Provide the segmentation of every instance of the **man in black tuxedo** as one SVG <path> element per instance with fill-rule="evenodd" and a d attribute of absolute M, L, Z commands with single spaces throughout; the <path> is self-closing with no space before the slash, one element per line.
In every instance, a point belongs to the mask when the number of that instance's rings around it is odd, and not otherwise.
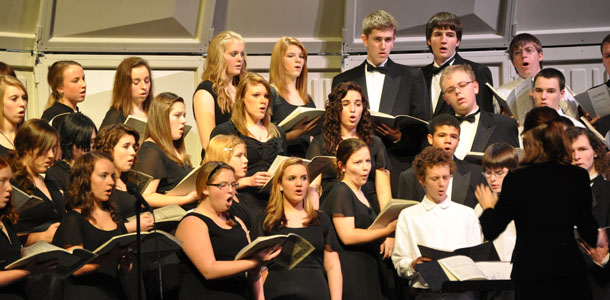
<path fill-rule="evenodd" d="M 422 69 L 426 82 L 429 98 L 429 104 L 428 119 L 443 113 L 453 113 L 452 108 L 441 98 L 440 78 L 440 74 L 445 67 L 452 65 L 466 64 L 471 66 L 475 74 L 480 87 L 480 93 L 476 96 L 477 104 L 485 111 L 494 112 L 492 94 L 490 90 L 485 85 L 488 81 L 493 87 L 493 82 L 490 70 L 485 66 L 462 58 L 457 52 L 462 36 L 462 25 L 460 19 L 454 14 L 447 12 L 440 12 L 431 17 L 426 26 L 426 41 L 434 57 L 433 63 L 425 66 Z"/>
<path fill-rule="evenodd" d="M 474 196 L 474 191 L 476 186 L 484 182 L 481 166 L 469 163 L 461 160 L 455 157 L 454 153 L 460 141 L 460 125 L 456 118 L 449 114 L 441 114 L 429 122 L 429 133 L 427 136 L 428 143 L 434 147 L 440 148 L 452 155 L 456 164 L 456 172 L 454 173 L 448 188 L 451 192 L 451 201 L 458 203 L 474 208 L 477 202 Z M 413 168 L 410 168 L 400 174 L 398 190 L 398 198 L 420 201 L 424 198 L 425 192 L 423 187 L 418 180 Z"/>
<path fill-rule="evenodd" d="M 376 111 L 394 115 L 408 115 L 425 120 L 430 120 L 429 109 L 426 102 L 427 96 L 426 84 L 422 72 L 416 68 L 405 66 L 394 62 L 388 57 L 394 45 L 397 23 L 393 16 L 382 10 L 378 10 L 364 18 L 362 40 L 367 49 L 367 60 L 360 65 L 335 76 L 332 83 L 333 89 L 338 83 L 353 81 L 360 85 L 364 94 L 368 98 L 371 111 Z M 394 172 L 390 173 L 393 191 L 395 191 L 399 173 L 410 166 L 410 162 L 420 149 L 426 133 L 425 126 L 416 127 L 392 128 L 382 123 L 376 123 L 376 132 L 383 140 L 390 157 Z"/>
<path fill-rule="evenodd" d="M 610 76 L 610 34 L 608 34 L 602 41 L 600 48 L 602 57 L 602 61 L 605 68 L 606 73 Z M 596 129 L 603 135 L 606 135 L 610 128 L 610 116 L 607 116 L 600 119 L 594 124 Z M 610 89 L 610 80 L 609 80 L 604 83 Z M 594 88 L 599 86 L 595 86 Z"/>
<path fill-rule="evenodd" d="M 489 145 L 500 142 L 508 143 L 514 147 L 519 147 L 518 134 L 518 126 L 515 120 L 505 116 L 491 113 L 486 111 L 481 111 L 476 101 L 476 96 L 480 90 L 480 86 L 476 80 L 474 72 L 469 65 L 453 65 L 444 69 L 440 79 L 443 98 L 452 108 L 455 112 L 456 117 L 460 123 L 460 143 L 455 152 L 455 156 L 460 159 L 465 159 L 467 152 L 484 152 Z"/>

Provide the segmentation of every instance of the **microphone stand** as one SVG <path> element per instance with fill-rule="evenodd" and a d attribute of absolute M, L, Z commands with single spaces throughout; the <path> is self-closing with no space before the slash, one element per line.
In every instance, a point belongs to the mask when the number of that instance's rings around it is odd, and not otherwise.
<path fill-rule="evenodd" d="M 136 245 L 137 279 L 138 284 L 137 291 L 137 300 L 143 300 L 142 293 L 142 287 L 143 283 L 142 270 L 141 235 L 141 223 L 140 218 L 142 207 L 140 202 L 136 196 L 137 201 L 135 202 L 136 220 Z"/>
<path fill-rule="evenodd" d="M 142 209 L 142 205 L 143 206 L 152 213 L 152 209 L 140 193 L 138 188 L 136 184 L 132 183 L 127 183 L 127 190 L 129 194 L 133 195 L 136 199 L 135 205 L 136 219 L 136 245 L 137 279 L 138 283 L 137 294 L 137 300 L 143 300 L 142 293 L 143 278 L 142 275 L 142 264 L 141 241 L 141 222 L 140 218 Z"/>

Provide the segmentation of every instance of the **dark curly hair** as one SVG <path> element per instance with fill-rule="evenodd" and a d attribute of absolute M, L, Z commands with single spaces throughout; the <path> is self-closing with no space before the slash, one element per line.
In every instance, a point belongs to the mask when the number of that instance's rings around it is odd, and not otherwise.
<path fill-rule="evenodd" d="M 420 153 L 416 155 L 413 161 L 413 167 L 416 175 L 418 179 L 423 180 L 425 179 L 426 170 L 432 167 L 439 165 L 445 165 L 449 166 L 451 175 L 455 174 L 456 165 L 452 158 L 451 154 L 439 148 L 429 146 Z"/>
<path fill-rule="evenodd" d="M 108 155 L 104 153 L 96 151 L 91 152 L 87 153 L 77 159 L 73 166 L 69 177 L 71 184 L 66 197 L 66 207 L 68 210 L 77 208 L 81 210 L 81 215 L 88 219 L 91 219 L 94 202 L 91 192 L 91 178 L 97 161 L 104 159 L 113 162 L 112 158 Z M 117 212 L 118 210 L 114 201 L 106 201 L 102 203 L 102 209 L 109 212 L 112 218 L 115 223 L 123 223 Z"/>
<path fill-rule="evenodd" d="M 0 209 L 0 222 L 5 219 L 14 224 L 17 222 L 18 216 L 16 211 L 15 211 L 13 202 L 12 200 L 7 202 L 6 206 L 4 208 Z M 10 167 L 8 163 L 4 158 L 0 157 L 0 170 L 5 168 L 9 168 L 10 170 Z"/>
<path fill-rule="evenodd" d="M 374 129 L 369 110 L 369 103 L 360 86 L 354 82 L 339 83 L 332 91 L 326 103 L 323 125 L 323 133 L 324 141 L 323 148 L 330 153 L 335 153 L 338 146 L 342 141 L 340 129 L 341 124 L 342 100 L 347 94 L 351 90 L 358 92 L 361 96 L 362 100 L 363 110 L 362 115 L 356 130 L 358 135 L 367 145 L 371 146 L 373 141 L 373 135 Z"/>

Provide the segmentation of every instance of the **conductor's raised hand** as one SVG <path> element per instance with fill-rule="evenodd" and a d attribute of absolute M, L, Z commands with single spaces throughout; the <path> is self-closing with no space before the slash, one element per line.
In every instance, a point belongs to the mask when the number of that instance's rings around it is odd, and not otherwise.
<path fill-rule="evenodd" d="M 482 209 L 485 210 L 489 208 L 494 208 L 498 200 L 497 194 L 493 193 L 493 191 L 487 186 L 483 184 L 480 184 L 476 187 L 475 192 L 475 196 L 480 204 Z"/>

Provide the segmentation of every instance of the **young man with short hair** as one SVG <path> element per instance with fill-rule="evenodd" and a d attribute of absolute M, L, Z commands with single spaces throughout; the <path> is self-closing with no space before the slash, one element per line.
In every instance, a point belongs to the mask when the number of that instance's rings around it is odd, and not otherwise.
<path fill-rule="evenodd" d="M 420 204 L 415 205 L 405 209 L 400 213 L 397 223 L 394 248 L 392 259 L 394 266 L 401 277 L 410 279 L 413 288 L 426 289 L 424 282 L 417 272 L 417 264 L 431 259 L 420 256 L 419 245 L 452 251 L 458 248 L 475 246 L 482 242 L 479 222 L 472 208 L 454 202 L 449 195 L 449 189 L 451 178 L 457 168 L 450 153 L 435 147 L 428 147 L 415 157 L 413 164 L 418 181 L 424 187 L 426 192 Z M 435 294 L 444 297 L 451 296 L 446 294 Z M 425 289 L 417 291 L 426 293 Z"/>
<path fill-rule="evenodd" d="M 560 116 L 570 119 L 575 126 L 584 127 L 584 125 L 579 121 L 570 116 L 566 115 L 560 108 L 560 101 L 565 94 L 565 77 L 559 70 L 552 68 L 547 68 L 540 71 L 534 78 L 534 82 L 532 90 L 532 96 L 534 100 L 534 107 L 539 107 L 546 106 L 556 110 Z"/>
<path fill-rule="evenodd" d="M 602 62 L 605 68 L 605 71 L 608 76 L 610 76 L 610 33 L 602 41 L 600 47 L 601 54 L 602 58 Z M 610 130 L 610 116 L 606 116 L 606 117 L 599 119 L 594 125 L 597 130 L 603 135 L 606 135 Z M 609 80 L 604 83 L 610 89 L 610 80 Z M 591 88 L 599 87 L 599 85 Z"/>
<path fill-rule="evenodd" d="M 515 147 L 519 147 L 518 132 L 518 126 L 515 120 L 505 116 L 488 112 L 480 109 L 476 101 L 476 96 L 480 91 L 481 87 L 476 80 L 475 75 L 472 69 L 469 65 L 453 65 L 445 68 L 441 75 L 440 82 L 443 98 L 452 108 L 456 117 L 460 123 L 461 134 L 460 135 L 460 142 L 455 152 L 455 156 L 460 159 L 464 159 L 468 152 L 484 152 L 489 145 L 499 142 L 505 142 Z"/>
<path fill-rule="evenodd" d="M 475 206 L 477 202 L 474 196 L 474 191 L 476 186 L 483 182 L 482 167 L 455 158 L 454 153 L 460 141 L 460 124 L 455 117 L 449 114 L 442 114 L 431 120 L 428 126 L 430 132 L 427 137 L 429 144 L 436 148 L 439 148 L 448 153 L 455 163 L 457 171 L 453 176 L 448 186 L 447 193 L 451 195 L 452 201 L 458 203 L 471 207 Z M 400 174 L 398 189 L 398 198 L 422 201 L 426 192 L 417 177 L 413 167 L 406 170 Z"/>
<path fill-rule="evenodd" d="M 373 12 L 364 18 L 362 40 L 367 50 L 367 59 L 360 65 L 335 76 L 332 83 L 333 88 L 340 83 L 352 81 L 360 85 L 364 94 L 369 100 L 370 110 L 395 115 L 408 115 L 425 120 L 430 120 L 426 101 L 427 93 L 425 80 L 422 73 L 419 69 L 395 63 L 389 57 L 396 38 L 397 23 L 393 16 L 381 9 Z M 381 137 L 387 149 L 392 164 L 396 170 L 403 170 L 408 167 L 415 154 L 419 151 L 425 135 L 425 128 L 392 128 L 379 122 L 376 126 L 376 134 Z M 394 191 L 398 181 L 398 172 L 391 172 L 391 179 L 392 187 Z"/>
<path fill-rule="evenodd" d="M 477 97 L 477 103 L 484 111 L 493 112 L 493 107 L 492 92 L 484 85 L 488 82 L 493 85 L 491 73 L 488 67 L 462 58 L 457 52 L 461 42 L 462 32 L 462 25 L 460 19 L 454 14 L 447 12 L 440 12 L 431 17 L 426 26 L 426 41 L 434 57 L 433 63 L 422 68 L 426 82 L 426 86 L 430 97 L 428 116 L 433 117 L 443 113 L 453 113 L 452 109 L 441 97 L 442 91 L 440 85 L 440 76 L 443 69 L 447 66 L 465 64 L 470 65 L 475 74 L 481 90 Z"/>
<path fill-rule="evenodd" d="M 538 38 L 528 33 L 522 33 L 513 38 L 506 52 L 508 54 L 512 64 L 519 76 L 518 78 L 501 86 L 497 89 L 498 93 L 505 98 L 522 82 L 527 79 L 533 79 L 538 72 L 542 69 L 544 54 L 542 45 Z M 559 105 L 563 113 L 573 118 L 578 118 L 578 105 L 571 93 L 565 93 L 560 100 Z M 495 110 L 499 113 L 499 107 Z"/>

